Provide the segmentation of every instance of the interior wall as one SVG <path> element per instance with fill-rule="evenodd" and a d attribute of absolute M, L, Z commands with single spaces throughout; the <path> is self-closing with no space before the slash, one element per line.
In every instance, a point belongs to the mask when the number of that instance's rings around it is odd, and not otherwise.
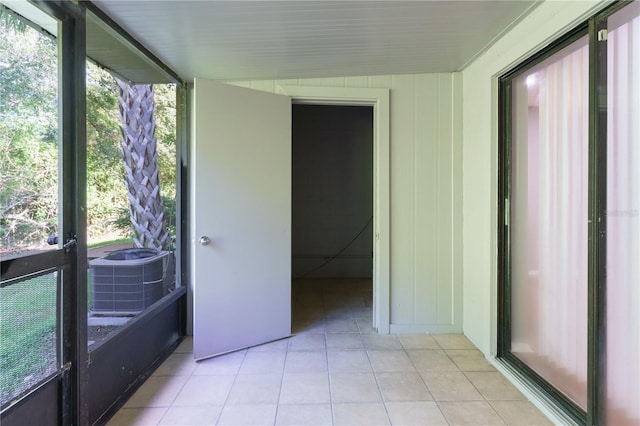
<path fill-rule="evenodd" d="M 232 82 L 238 85 L 265 91 L 276 92 L 279 86 L 304 86 L 390 89 L 390 198 L 391 202 L 390 245 L 390 311 L 391 332 L 430 332 L 434 333 L 462 331 L 462 105 L 462 81 L 460 73 L 341 77 L 312 79 L 270 80 Z"/>
<path fill-rule="evenodd" d="M 372 277 L 373 213 L 373 108 L 369 106 L 350 106 L 293 104 L 292 112 L 292 277 L 318 278 L 335 277 Z"/>
<path fill-rule="evenodd" d="M 463 222 L 464 332 L 486 355 L 497 353 L 497 164 L 498 116 L 497 77 L 576 26 L 608 3 L 604 1 L 590 1 L 568 2 L 545 1 L 463 71 L 463 115 L 464 119 L 463 138 Z"/>

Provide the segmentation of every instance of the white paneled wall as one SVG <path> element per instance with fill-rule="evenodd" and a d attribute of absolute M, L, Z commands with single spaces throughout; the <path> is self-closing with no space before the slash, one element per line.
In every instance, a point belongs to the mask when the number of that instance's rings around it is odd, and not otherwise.
<path fill-rule="evenodd" d="M 390 283 L 391 332 L 462 332 L 462 326 L 462 129 L 462 81 L 460 73 L 407 75 L 365 76 L 331 78 L 232 82 L 234 84 L 259 90 L 275 92 L 278 86 L 294 86 L 376 88 L 390 89 L 391 278 Z"/>

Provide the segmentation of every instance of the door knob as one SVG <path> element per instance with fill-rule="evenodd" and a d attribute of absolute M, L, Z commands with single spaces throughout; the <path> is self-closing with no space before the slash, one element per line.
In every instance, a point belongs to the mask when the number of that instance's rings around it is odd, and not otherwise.
<path fill-rule="evenodd" d="M 199 240 L 199 243 L 204 246 L 208 245 L 210 243 L 210 239 L 206 236 L 201 236 Z"/>

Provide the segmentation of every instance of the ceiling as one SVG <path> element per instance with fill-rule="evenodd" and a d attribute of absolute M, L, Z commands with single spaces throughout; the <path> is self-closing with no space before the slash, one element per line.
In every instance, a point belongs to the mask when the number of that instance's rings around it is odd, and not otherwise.
<path fill-rule="evenodd" d="M 225 1 L 92 0 L 96 5 L 185 80 L 190 81 L 197 77 L 219 80 L 273 79 L 442 72 L 459 71 L 515 23 L 537 6 L 537 0 L 461 1 Z"/>

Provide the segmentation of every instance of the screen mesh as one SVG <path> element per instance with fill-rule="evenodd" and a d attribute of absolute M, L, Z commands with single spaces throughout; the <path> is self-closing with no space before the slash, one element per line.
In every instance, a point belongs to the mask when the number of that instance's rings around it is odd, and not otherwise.
<path fill-rule="evenodd" d="M 4 405 L 56 371 L 58 363 L 57 344 L 58 339 L 56 323 L 57 309 L 57 283 L 59 272 L 53 272 L 33 278 L 22 278 L 2 283 L 0 290 L 0 405 Z"/>

